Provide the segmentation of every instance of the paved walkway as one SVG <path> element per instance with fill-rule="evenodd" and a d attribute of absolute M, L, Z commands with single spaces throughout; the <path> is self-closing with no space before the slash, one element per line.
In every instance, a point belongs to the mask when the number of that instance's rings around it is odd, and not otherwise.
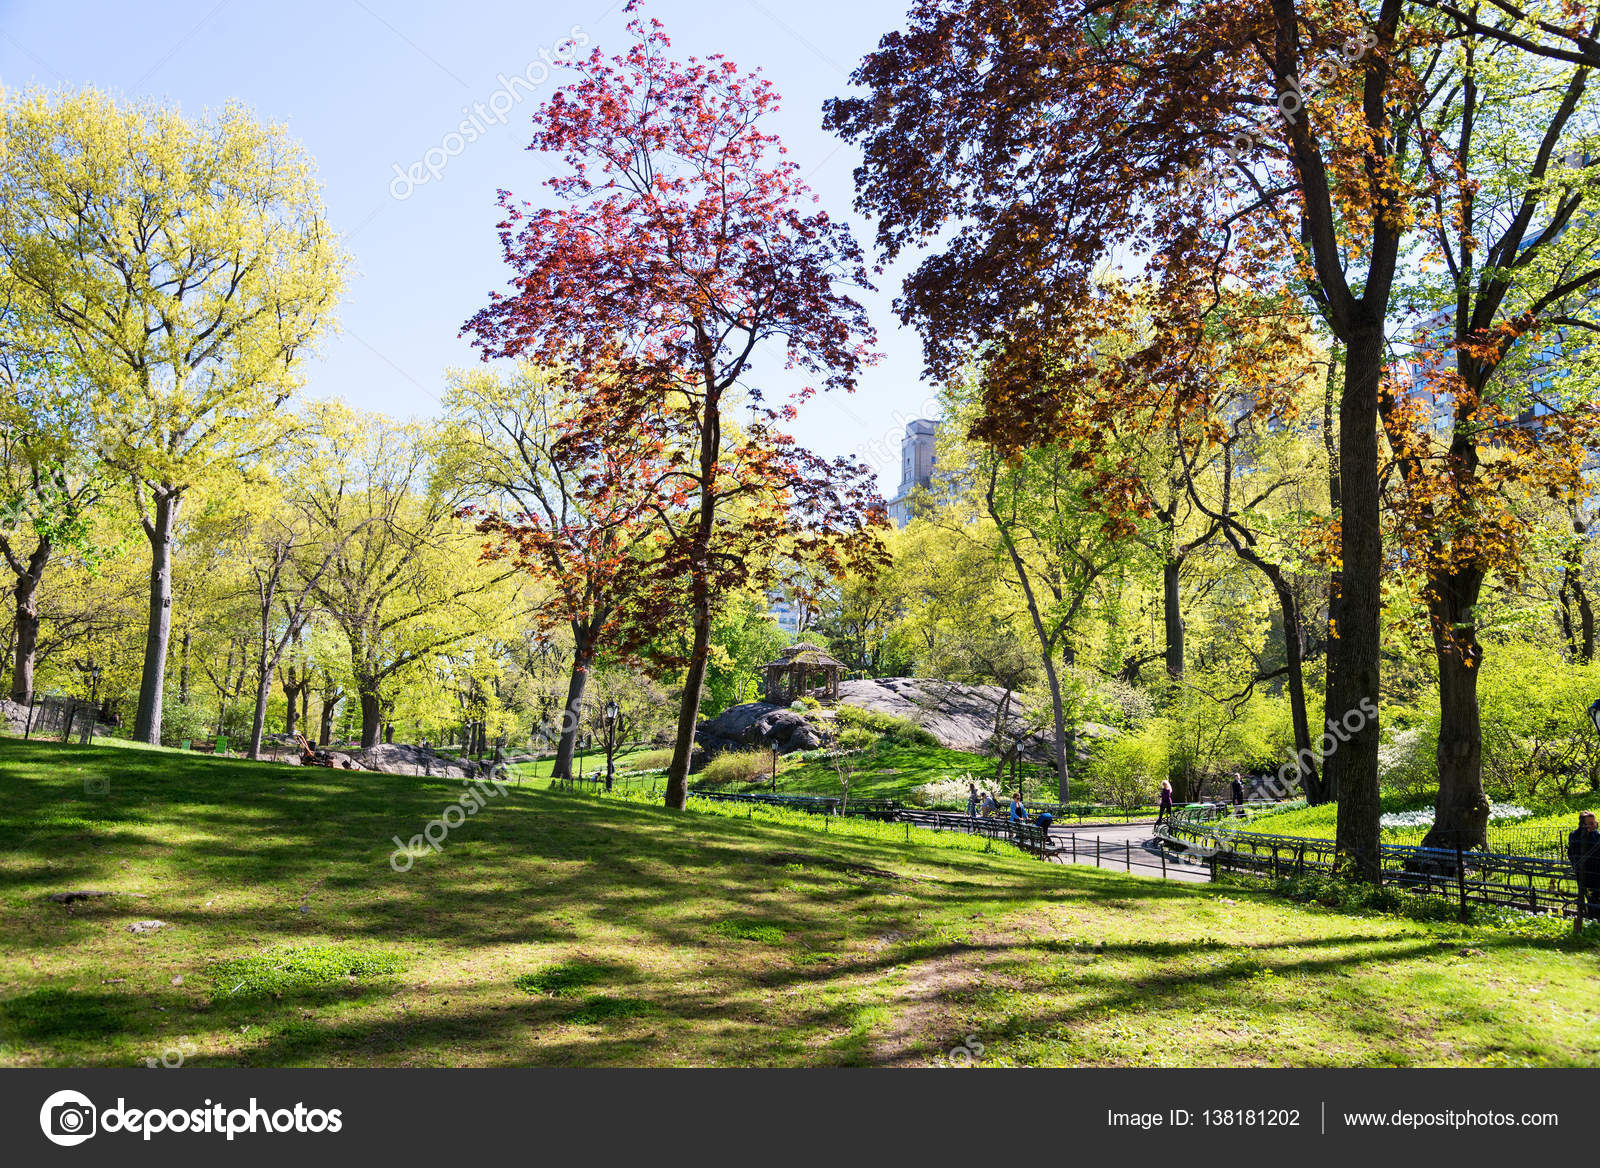
<path fill-rule="evenodd" d="M 1186 860 L 1181 852 L 1161 848 L 1155 838 L 1152 823 L 1143 821 L 1130 824 L 1094 825 L 1051 827 L 1051 837 L 1064 849 L 1053 858 L 1056 862 L 1095 865 L 1113 870 L 1189 882 L 1209 882 L 1209 869 L 1203 862 Z M 1096 849 L 1097 838 L 1099 842 L 1098 861 Z"/>

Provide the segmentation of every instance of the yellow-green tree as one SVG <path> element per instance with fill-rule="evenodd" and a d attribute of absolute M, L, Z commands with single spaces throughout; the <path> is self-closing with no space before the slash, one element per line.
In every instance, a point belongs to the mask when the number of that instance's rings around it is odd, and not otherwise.
<path fill-rule="evenodd" d="M 91 88 L 80 92 L 19 94 L 0 111 L 0 262 L 29 299 L 45 333 L 37 347 L 62 353 L 93 392 L 102 461 L 131 481 L 151 551 L 148 623 L 135 733 L 140 741 L 159 741 L 165 664 L 171 625 L 171 556 L 175 524 L 186 493 L 209 478 L 258 463 L 283 436 L 279 408 L 296 385 L 298 361 L 328 326 L 346 263 L 327 224 L 309 158 L 280 126 L 261 124 L 236 104 L 196 120 L 155 104 L 124 105 Z"/>

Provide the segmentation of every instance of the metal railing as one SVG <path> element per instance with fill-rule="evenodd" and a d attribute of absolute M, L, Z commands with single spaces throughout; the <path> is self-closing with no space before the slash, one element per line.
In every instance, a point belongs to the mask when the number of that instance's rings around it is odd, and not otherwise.
<path fill-rule="evenodd" d="M 1541 838 L 1535 854 L 1526 855 L 1467 846 L 1434 847 L 1406 844 L 1379 844 L 1379 885 L 1451 901 L 1465 913 L 1474 904 L 1572 916 L 1583 913 L 1577 875 L 1565 854 L 1564 845 L 1552 855 L 1552 848 Z M 1334 875 L 1351 868 L 1351 857 L 1340 853 L 1335 841 L 1251 830 L 1226 821 L 1227 809 L 1215 805 L 1180 809 L 1157 835 L 1214 852 L 1212 868 L 1270 879 L 1281 879 L 1308 874 Z"/>

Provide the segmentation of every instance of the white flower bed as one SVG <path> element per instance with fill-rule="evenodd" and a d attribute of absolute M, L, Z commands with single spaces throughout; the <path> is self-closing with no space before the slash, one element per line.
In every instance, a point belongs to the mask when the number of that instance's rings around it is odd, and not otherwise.
<path fill-rule="evenodd" d="M 1415 811 L 1387 813 L 1380 817 L 1380 829 L 1429 828 L 1435 820 L 1435 811 L 1429 809 Z M 1507 822 L 1531 817 L 1534 812 L 1519 805 L 1491 802 L 1489 820 Z"/>
<path fill-rule="evenodd" d="M 917 794 L 926 804 L 933 805 L 947 804 L 964 806 L 969 796 L 969 785 L 977 781 L 972 776 L 968 775 L 958 778 L 945 778 L 917 787 Z M 980 803 L 985 793 L 992 793 L 985 783 L 977 782 Z"/>

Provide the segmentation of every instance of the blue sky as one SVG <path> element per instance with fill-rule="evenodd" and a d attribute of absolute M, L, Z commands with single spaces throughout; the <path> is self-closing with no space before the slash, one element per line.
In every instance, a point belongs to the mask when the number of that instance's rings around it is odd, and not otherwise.
<path fill-rule="evenodd" d="M 444 370 L 477 359 L 457 330 L 506 278 L 493 228 L 498 187 L 538 202 L 550 169 L 526 149 L 529 114 L 560 82 L 540 61 L 567 37 L 582 36 L 610 53 L 628 45 L 622 0 L 426 3 L 410 0 L 87 2 L 0 0 L 0 83 L 7 87 L 95 85 L 121 96 L 165 100 L 193 114 L 237 98 L 263 119 L 285 123 L 316 158 L 330 216 L 354 258 L 355 272 L 340 313 L 342 328 L 309 371 L 307 392 L 404 417 L 435 414 Z M 870 245 L 870 227 L 850 211 L 857 151 L 821 130 L 821 102 L 846 90 L 848 73 L 884 32 L 902 25 L 907 0 L 738 0 L 726 4 L 652 0 L 645 13 L 663 21 L 679 55 L 722 53 L 746 68 L 760 67 L 785 99 L 774 126 L 829 213 L 849 218 L 863 244 Z M 852 396 L 820 395 L 803 408 L 796 436 L 822 454 L 856 453 L 878 469 L 886 498 L 899 484 L 899 439 L 905 420 L 926 414 L 932 389 L 921 380 L 921 347 L 914 331 L 899 326 L 891 306 L 900 274 L 889 270 L 868 300 L 884 356 Z M 474 103 L 488 103 L 513 73 L 536 78 L 551 76 L 531 92 L 521 85 L 505 121 L 462 149 L 403 199 L 395 168 L 408 169 L 438 149 Z M 793 387 L 770 357 L 755 379 L 771 388 Z"/>

